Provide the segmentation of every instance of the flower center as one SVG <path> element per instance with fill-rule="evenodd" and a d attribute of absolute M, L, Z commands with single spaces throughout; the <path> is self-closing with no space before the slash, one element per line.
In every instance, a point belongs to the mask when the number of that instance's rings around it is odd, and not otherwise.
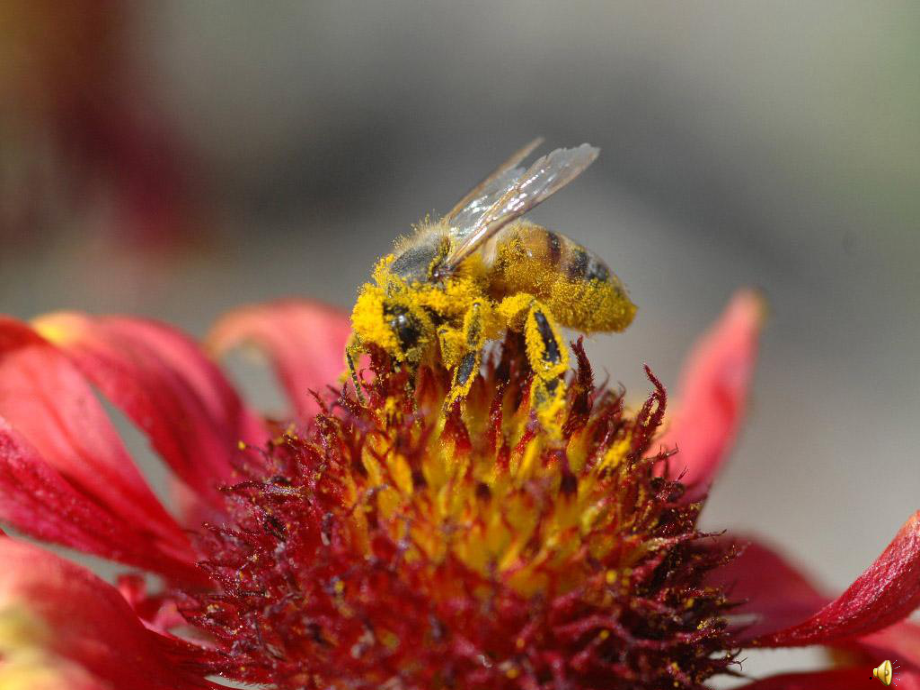
<path fill-rule="evenodd" d="M 512 336 L 493 352 L 464 402 L 446 407 L 450 375 L 438 366 L 422 367 L 413 381 L 382 354 L 372 356 L 373 382 L 366 385 L 367 404 L 343 394 L 302 433 L 287 433 L 264 452 L 265 467 L 251 468 L 252 479 L 227 489 L 232 520 L 226 525 L 209 527 L 201 542 L 216 591 L 187 594 L 188 619 L 214 636 L 224 652 L 213 669 L 233 679 L 280 688 L 502 689 L 507 688 L 695 688 L 733 661 L 723 615 L 729 604 L 721 591 L 704 585 L 705 575 L 728 557 L 695 529 L 700 505 L 682 502 L 683 486 L 666 478 L 667 455 L 649 452 L 665 410 L 665 391 L 649 371 L 655 390 L 637 414 L 626 413 L 621 393 L 595 387 L 581 344 L 574 345 L 579 365 L 567 393 L 562 437 L 544 432 L 529 406 L 531 381 L 520 341 Z"/>

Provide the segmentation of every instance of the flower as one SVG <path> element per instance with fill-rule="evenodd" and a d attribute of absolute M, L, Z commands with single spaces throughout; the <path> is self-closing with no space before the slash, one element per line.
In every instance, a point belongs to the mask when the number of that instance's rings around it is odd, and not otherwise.
<path fill-rule="evenodd" d="M 834 651 L 834 667 L 750 681 L 749 690 L 844 688 L 864 682 L 873 661 L 898 658 L 900 688 L 920 688 L 920 628 L 904 618 L 920 604 L 920 512 L 909 519 L 880 557 L 838 598 L 827 597 L 773 549 L 742 535 L 702 533 L 697 522 L 709 489 L 737 433 L 752 376 L 762 309 L 759 297 L 743 291 L 697 348 L 685 369 L 676 412 L 669 412 L 665 388 L 648 368 L 652 392 L 640 409 L 629 411 L 622 392 L 596 383 L 580 342 L 573 343 L 578 365 L 571 378 L 561 439 L 545 434 L 529 408 L 530 378 L 516 335 L 492 349 L 465 402 L 445 405 L 449 374 L 435 361 L 414 379 L 377 351 L 364 364 L 362 400 L 339 377 L 349 323 L 337 310 L 302 300 L 251 306 L 223 318 L 208 341 L 211 355 L 248 342 L 267 354 L 291 399 L 290 421 L 269 420 L 249 408 L 197 343 L 168 326 L 147 320 L 60 312 L 31 322 L 0 319 L 0 521 L 27 535 L 129 566 L 113 586 L 59 555 L 10 535 L 0 537 L 0 686 L 13 689 L 174 690 L 221 687 L 221 678 L 272 688 L 508 689 L 701 688 L 719 674 L 737 674 L 743 648 L 825 645 Z M 162 506 L 132 462 L 94 389 L 138 426 L 176 477 L 177 515 Z"/>

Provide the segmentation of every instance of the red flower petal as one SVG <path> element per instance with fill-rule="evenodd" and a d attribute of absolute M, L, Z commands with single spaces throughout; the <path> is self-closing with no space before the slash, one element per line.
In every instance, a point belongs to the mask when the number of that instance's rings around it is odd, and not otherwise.
<path fill-rule="evenodd" d="M 743 638 L 750 640 L 805 621 L 830 602 L 830 598 L 824 595 L 795 567 L 768 546 L 746 537 L 733 535 L 730 540 L 740 552 L 739 556 L 713 573 L 707 584 L 728 588 L 731 599 L 744 602 L 732 612 L 743 624 Z M 908 621 L 902 621 L 878 632 L 858 638 L 841 640 L 830 644 L 859 654 L 867 660 L 899 659 L 903 665 L 911 664 L 920 672 L 920 627 Z"/>
<path fill-rule="evenodd" d="M 74 363 L 111 401 L 125 412 L 149 437 L 153 446 L 182 480 L 203 496 L 218 502 L 216 488 L 229 482 L 232 471 L 231 459 L 238 453 L 239 440 L 259 444 L 268 436 L 256 416 L 244 407 L 236 393 L 213 363 L 208 360 L 192 341 L 174 329 L 150 321 L 117 317 L 94 318 L 75 313 L 58 313 L 35 320 L 36 329 L 69 355 Z"/>
<path fill-rule="evenodd" d="M 204 576 L 194 565 L 195 555 L 181 531 L 174 539 L 166 539 L 148 530 L 146 524 L 125 516 L 96 500 L 71 484 L 40 457 L 34 448 L 0 416 L 0 517 L 27 534 L 107 558 L 162 574 L 171 579 L 189 581 L 202 580 Z"/>
<path fill-rule="evenodd" d="M 335 383 L 344 370 L 344 349 L 351 332 L 349 319 L 345 313 L 326 305 L 306 300 L 283 300 L 242 308 L 228 314 L 218 322 L 208 338 L 209 344 L 218 355 L 242 343 L 249 343 L 266 352 L 284 388 L 296 414 L 302 418 L 311 416 L 319 410 L 309 391 L 320 390 L 327 385 Z"/>
<path fill-rule="evenodd" d="M 742 536 L 734 535 L 727 540 L 740 555 L 712 573 L 708 584 L 726 588 L 731 599 L 742 603 L 731 614 L 740 621 L 745 639 L 759 636 L 799 623 L 812 615 L 830 600 L 823 596 L 799 570 L 788 563 L 784 558 L 762 543 Z"/>
<path fill-rule="evenodd" d="M 25 439 L 32 450 L 28 454 L 14 449 L 23 443 L 8 441 L 8 446 L 21 464 L 23 456 L 55 468 L 73 489 L 125 523 L 157 537 L 176 552 L 188 552 L 188 541 L 182 530 L 159 503 L 132 462 L 113 426 L 82 375 L 63 354 L 24 324 L 8 318 L 0 318 L 0 415 Z"/>
<path fill-rule="evenodd" d="M 0 542 L 0 561 L 5 565 L 0 571 L 0 611 L 16 618 L 11 643 L 21 649 L 30 649 L 77 665 L 102 686 L 118 690 L 186 690 L 215 687 L 185 669 L 193 660 L 192 647 L 149 631 L 143 626 L 118 591 L 85 569 L 34 546 L 1 537 Z"/>
<path fill-rule="evenodd" d="M 739 687 L 738 690 L 849 690 L 853 688 L 867 688 L 874 687 L 871 683 L 877 683 L 873 680 L 870 666 L 863 668 L 851 668 L 809 673 L 784 674 L 770 677 Z M 897 677 L 897 690 L 920 690 L 920 676 L 911 672 L 900 672 Z"/>
<path fill-rule="evenodd" d="M 902 621 L 879 632 L 853 640 L 841 646 L 859 652 L 865 658 L 871 660 L 884 659 L 897 660 L 904 669 L 909 668 L 916 673 L 920 674 L 920 626 L 909 621 Z"/>
<path fill-rule="evenodd" d="M 759 646 L 775 647 L 833 643 L 842 640 L 873 633 L 902 620 L 920 605 L 920 511 L 918 511 L 905 524 L 882 554 L 842 595 L 800 624 L 757 638 L 753 643 Z"/>
<path fill-rule="evenodd" d="M 705 494 L 733 444 L 745 407 L 757 354 L 758 338 L 764 318 L 764 304 L 762 298 L 752 291 L 742 291 L 736 294 L 719 320 L 699 342 L 684 366 L 678 395 L 679 407 L 661 441 L 662 446 L 679 449 L 672 462 L 678 473 L 685 472 L 681 481 L 688 487 L 686 500 L 695 501 Z"/>

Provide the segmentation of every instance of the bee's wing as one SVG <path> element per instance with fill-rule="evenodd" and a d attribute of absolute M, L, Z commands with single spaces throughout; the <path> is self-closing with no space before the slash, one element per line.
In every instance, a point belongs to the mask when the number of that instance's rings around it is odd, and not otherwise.
<path fill-rule="evenodd" d="M 446 214 L 445 219 L 454 230 L 451 234 L 457 239 L 462 239 L 463 233 L 471 231 L 480 217 L 495 203 L 524 172 L 524 168 L 515 167 L 544 142 L 543 138 L 539 136 L 517 151 L 470 191 Z"/>
<path fill-rule="evenodd" d="M 501 170 L 490 178 L 489 186 L 499 181 L 505 186 L 492 193 L 496 200 L 483 211 L 469 214 L 470 224 L 464 227 L 458 223 L 458 219 L 468 217 L 464 209 L 449 222 L 451 238 L 461 241 L 445 259 L 441 269 L 450 272 L 507 224 L 520 217 L 571 182 L 596 159 L 599 149 L 586 144 L 570 149 L 557 149 L 535 161 L 526 171 L 520 172 L 521 168 Z"/>

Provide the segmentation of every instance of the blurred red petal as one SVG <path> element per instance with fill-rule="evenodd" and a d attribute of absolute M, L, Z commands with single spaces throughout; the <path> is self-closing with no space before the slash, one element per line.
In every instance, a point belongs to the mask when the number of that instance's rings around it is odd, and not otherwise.
<path fill-rule="evenodd" d="M 179 627 L 187 626 L 186 620 L 182 617 L 175 599 L 169 594 L 162 592 L 150 592 L 147 580 L 144 576 L 136 573 L 120 575 L 116 582 L 117 589 L 144 625 L 155 632 L 166 634 Z"/>
<path fill-rule="evenodd" d="M 732 617 L 741 621 L 744 637 L 748 639 L 799 623 L 812 615 L 830 600 L 822 595 L 802 573 L 783 557 L 761 542 L 740 535 L 732 535 L 727 541 L 740 554 L 724 566 L 714 571 L 709 578 L 709 584 L 726 588 L 732 601 L 742 602 L 732 612 Z"/>
<path fill-rule="evenodd" d="M 827 644 L 876 632 L 905 618 L 920 605 L 920 510 L 908 520 L 878 559 L 840 596 L 802 623 L 755 639 L 754 645 L 770 647 L 799 646 L 817 644 Z"/>
<path fill-rule="evenodd" d="M 679 407 L 661 441 L 661 445 L 679 450 L 672 461 L 677 473 L 685 471 L 682 481 L 688 488 L 686 500 L 696 500 L 705 494 L 731 448 L 744 413 L 758 348 L 758 338 L 764 318 L 764 303 L 761 297 L 751 290 L 737 293 L 715 326 L 699 341 L 683 369 L 678 397 Z"/>
<path fill-rule="evenodd" d="M 874 688 L 871 667 L 867 667 L 840 669 L 808 673 L 784 674 L 770 677 L 741 686 L 736 690 L 849 690 L 853 688 Z M 910 672 L 901 672 L 897 678 L 897 690 L 920 690 L 920 676 Z"/>
<path fill-rule="evenodd" d="M 198 344 L 176 329 L 153 321 L 120 317 L 109 317 L 103 320 L 106 327 L 117 336 L 122 335 L 137 345 L 145 344 L 150 350 L 152 356 L 160 357 L 190 385 L 217 423 L 228 427 L 235 439 L 253 443 L 260 443 L 269 436 L 262 419 L 256 412 L 246 407 L 233 387 L 216 364 L 209 359 Z"/>
<path fill-rule="evenodd" d="M 212 500 L 208 500 L 199 492 L 194 491 L 185 483 L 174 477 L 169 482 L 168 489 L 174 511 L 179 517 L 182 523 L 192 530 L 198 530 L 206 521 L 215 525 L 223 524 L 227 519 L 226 504 L 221 505 Z"/>
<path fill-rule="evenodd" d="M 0 610 L 16 618 L 16 629 L 7 644 L 17 645 L 19 651 L 31 649 L 72 663 L 85 670 L 90 677 L 116 690 L 185 690 L 215 687 L 185 669 L 194 661 L 191 646 L 166 638 L 148 630 L 142 625 L 118 591 L 83 568 L 36 547 L 3 537 L 0 541 L 0 561 L 5 565 L 0 571 Z"/>
<path fill-rule="evenodd" d="M 75 313 L 59 313 L 42 317 L 35 322 L 36 329 L 69 355 L 76 366 L 117 406 L 148 435 L 153 446 L 182 480 L 199 493 L 219 503 L 216 488 L 231 481 L 232 459 L 239 453 L 237 445 L 240 440 L 258 444 L 268 437 L 256 415 L 244 407 L 236 393 L 217 368 L 190 339 L 172 328 L 150 321 L 117 317 L 94 318 Z"/>
<path fill-rule="evenodd" d="M 920 626 L 910 621 L 904 620 L 880 631 L 851 641 L 841 646 L 857 652 L 868 660 L 884 659 L 897 660 L 904 669 L 908 668 L 920 675 Z"/>
<path fill-rule="evenodd" d="M 195 555 L 182 533 L 174 540 L 165 540 L 147 530 L 145 524 L 128 519 L 95 501 L 70 483 L 42 459 L 33 447 L 0 416 L 0 517 L 27 534 L 106 558 L 159 573 L 173 580 L 196 581 L 204 578 L 194 565 Z"/>
<path fill-rule="evenodd" d="M 125 449 L 118 434 L 83 376 L 63 354 L 27 326 L 12 319 L 0 317 L 0 414 L 34 448 L 41 460 L 55 469 L 77 493 L 90 498 L 115 516 L 131 525 L 140 526 L 180 550 L 187 547 L 187 539 L 179 525 L 168 514 L 151 491 Z"/>
<path fill-rule="evenodd" d="M 330 384 L 334 385 L 344 370 L 344 350 L 351 331 L 347 314 L 327 305 L 312 301 L 290 299 L 245 307 L 227 314 L 218 322 L 207 340 L 215 353 L 220 354 L 241 344 L 249 344 L 266 353 L 297 415 L 302 418 L 311 416 L 319 410 L 309 391 L 318 391 Z"/>

